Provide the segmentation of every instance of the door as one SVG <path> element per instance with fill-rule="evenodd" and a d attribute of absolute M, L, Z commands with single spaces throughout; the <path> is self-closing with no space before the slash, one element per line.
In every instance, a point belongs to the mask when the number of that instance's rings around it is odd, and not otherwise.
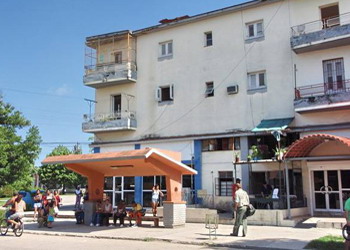
<path fill-rule="evenodd" d="M 329 94 L 343 91 L 344 87 L 345 75 L 343 58 L 339 58 L 341 59 L 336 59 L 323 61 L 324 80 L 325 86 L 325 92 Z"/>
<path fill-rule="evenodd" d="M 112 96 L 112 110 L 113 114 L 116 119 L 121 119 L 121 111 L 122 99 L 121 95 L 114 95 L 116 96 Z"/>
<path fill-rule="evenodd" d="M 333 5 L 321 8 L 321 15 L 323 27 L 323 29 L 329 28 L 333 26 L 338 26 L 339 24 L 339 8 L 338 4 L 334 5 Z"/>
<path fill-rule="evenodd" d="M 341 211 L 340 188 L 339 184 L 340 178 L 340 172 L 337 170 L 323 170 L 319 171 L 313 171 L 313 181 L 314 203 L 314 211 L 330 211 L 337 212 Z"/>

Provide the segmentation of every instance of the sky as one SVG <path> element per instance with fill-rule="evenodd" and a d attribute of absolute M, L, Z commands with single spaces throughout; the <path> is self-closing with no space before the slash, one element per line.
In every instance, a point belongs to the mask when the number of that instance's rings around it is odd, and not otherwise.
<path fill-rule="evenodd" d="M 58 145 L 64 145 L 71 149 L 77 141 L 82 145 L 83 153 L 89 153 L 89 144 L 91 140 L 92 134 L 83 133 L 81 128 L 83 120 L 83 114 L 89 113 L 89 105 L 83 98 L 94 99 L 94 89 L 83 85 L 85 37 L 123 30 L 135 30 L 155 25 L 163 18 L 169 19 L 186 15 L 190 16 L 234 5 L 247 1 L 241 0 L 175 0 L 169 1 L 151 0 L 33 0 L 0 0 L 0 92 L 4 101 L 12 105 L 31 121 L 32 125 L 38 126 L 43 143 L 41 145 L 42 151 L 35 164 L 40 167 L 40 162 Z"/>

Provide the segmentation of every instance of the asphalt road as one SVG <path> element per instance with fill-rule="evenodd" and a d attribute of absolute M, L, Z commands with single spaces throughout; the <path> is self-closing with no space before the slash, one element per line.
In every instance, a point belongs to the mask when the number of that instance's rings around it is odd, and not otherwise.
<path fill-rule="evenodd" d="M 20 237 L 15 237 L 11 231 L 5 236 L 0 236 L 0 249 L 7 250 L 19 250 L 17 249 L 25 250 L 60 250 L 79 249 L 90 250 L 94 249 L 113 250 L 117 249 L 126 250 L 139 249 L 143 250 L 148 249 L 164 249 L 168 250 L 197 249 L 218 249 L 223 250 L 234 249 L 232 248 L 212 248 L 204 246 L 177 244 L 155 241 L 137 241 L 123 240 L 103 239 L 99 239 L 76 237 L 70 237 L 39 235 L 24 234 Z"/>

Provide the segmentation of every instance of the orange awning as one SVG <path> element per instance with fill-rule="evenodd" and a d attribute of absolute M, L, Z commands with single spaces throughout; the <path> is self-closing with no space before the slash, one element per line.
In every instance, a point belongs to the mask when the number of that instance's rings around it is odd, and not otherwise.
<path fill-rule="evenodd" d="M 172 172 L 175 171 L 184 175 L 190 175 L 197 174 L 197 171 L 189 167 L 181 162 L 181 153 L 151 148 L 147 148 L 145 149 L 126 151 L 102 153 L 74 155 L 51 156 L 42 161 L 43 164 L 63 164 L 70 169 L 85 176 L 90 175 L 95 172 L 102 174 L 105 176 L 142 176 L 167 175 Z"/>

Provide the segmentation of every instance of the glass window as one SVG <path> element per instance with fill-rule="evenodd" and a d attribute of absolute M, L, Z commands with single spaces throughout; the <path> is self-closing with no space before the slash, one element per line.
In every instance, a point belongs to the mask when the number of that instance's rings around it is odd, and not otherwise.
<path fill-rule="evenodd" d="M 266 78 L 266 73 L 264 72 L 258 72 L 256 73 L 248 73 L 248 80 L 249 84 L 248 89 L 251 90 L 262 88 L 264 88 L 266 87 L 265 76 Z"/>
<path fill-rule="evenodd" d="M 115 177 L 115 191 L 122 191 L 122 177 Z"/>
<path fill-rule="evenodd" d="M 344 188 L 346 189 L 350 189 L 350 170 L 341 170 L 341 176 L 342 186 L 343 190 Z"/>
<path fill-rule="evenodd" d="M 172 41 L 167 41 L 169 42 L 164 42 L 159 44 L 160 46 L 160 53 L 159 57 L 163 57 L 170 56 L 173 54 L 173 45 Z"/>
<path fill-rule="evenodd" d="M 161 190 L 166 190 L 166 181 L 165 176 L 156 176 L 155 184 L 158 184 L 159 185 Z"/>
<path fill-rule="evenodd" d="M 205 35 L 205 46 L 212 46 L 213 44 L 213 39 L 212 32 L 206 32 Z"/>
<path fill-rule="evenodd" d="M 152 190 L 152 188 L 154 184 L 154 176 L 146 176 L 144 177 L 143 178 L 143 190 Z"/>
<path fill-rule="evenodd" d="M 106 177 L 104 180 L 104 190 L 113 190 L 113 177 Z"/>
<path fill-rule="evenodd" d="M 135 177 L 124 177 L 124 190 L 134 190 L 135 184 Z"/>
<path fill-rule="evenodd" d="M 206 97 L 213 97 L 214 95 L 214 82 L 206 82 L 206 89 L 205 93 Z"/>
<path fill-rule="evenodd" d="M 255 38 L 263 37 L 264 35 L 263 27 L 263 23 L 262 21 L 258 21 L 258 22 L 251 23 L 246 25 L 247 29 L 247 37 L 248 39 Z"/>

